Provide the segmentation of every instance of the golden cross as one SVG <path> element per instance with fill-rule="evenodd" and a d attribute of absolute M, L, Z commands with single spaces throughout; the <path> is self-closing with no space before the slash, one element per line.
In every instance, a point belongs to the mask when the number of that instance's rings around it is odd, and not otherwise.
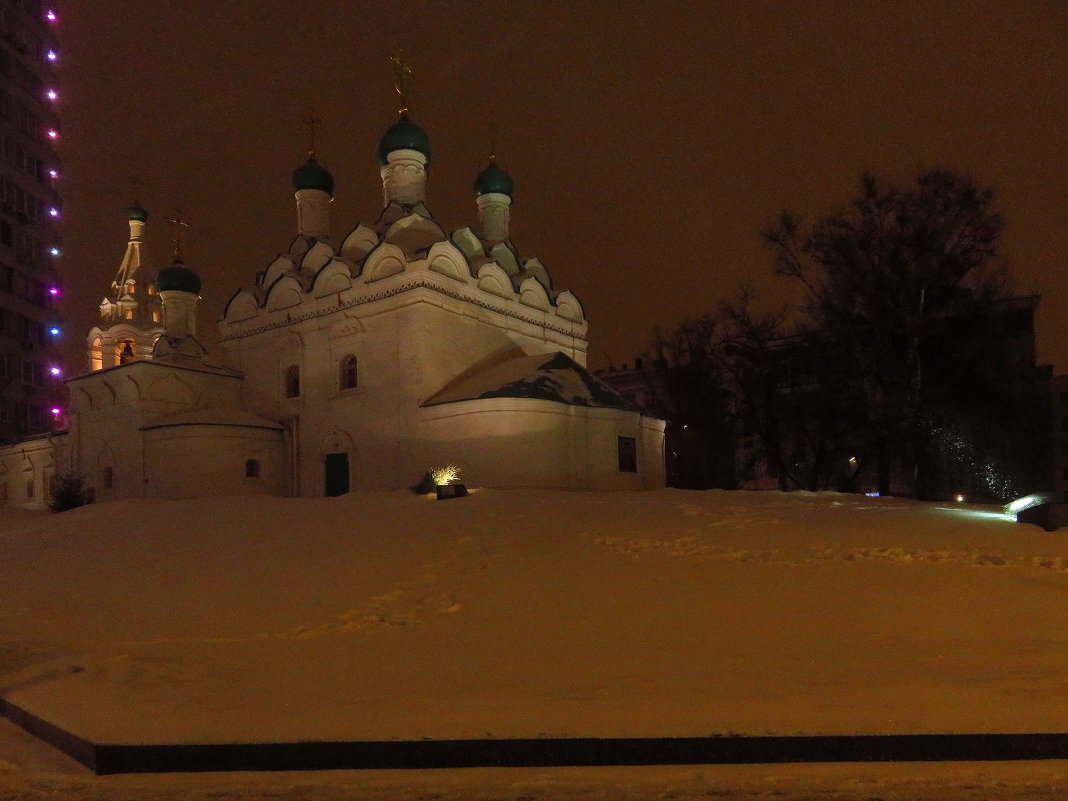
<path fill-rule="evenodd" d="M 490 162 L 496 162 L 496 156 L 498 132 L 498 127 L 495 122 L 490 124 Z"/>
<path fill-rule="evenodd" d="M 412 85 L 414 81 L 413 72 L 411 64 L 406 58 L 402 49 L 398 48 L 390 58 L 396 79 L 395 89 L 398 95 L 398 114 L 403 116 L 408 113 Z"/>
<path fill-rule="evenodd" d="M 188 223 L 184 222 L 181 217 L 181 208 L 177 207 L 173 218 L 168 218 L 167 222 L 172 224 L 173 228 L 174 258 L 175 263 L 182 263 L 181 236 L 183 227 L 189 228 Z"/>
<path fill-rule="evenodd" d="M 310 148 L 308 154 L 310 158 L 314 158 L 317 151 L 318 151 L 319 137 L 322 121 L 309 114 L 303 118 L 304 123 L 308 126 L 309 132 Z"/>

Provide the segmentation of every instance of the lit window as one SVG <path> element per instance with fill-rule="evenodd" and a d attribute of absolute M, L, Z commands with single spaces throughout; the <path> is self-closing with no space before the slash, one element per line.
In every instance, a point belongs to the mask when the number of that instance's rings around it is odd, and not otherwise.
<path fill-rule="evenodd" d="M 341 360 L 340 369 L 339 385 L 341 390 L 355 389 L 358 384 L 358 366 L 356 356 L 351 354 L 346 356 Z"/>
<path fill-rule="evenodd" d="M 157 323 L 160 322 L 160 312 L 158 311 L 153 311 L 152 314 L 152 318 L 153 322 Z"/>
<path fill-rule="evenodd" d="M 637 473 L 637 462 L 636 441 L 635 437 L 617 436 L 618 462 L 618 466 L 619 472 L 624 472 Z"/>
<path fill-rule="evenodd" d="M 245 474 L 246 478 L 260 478 L 260 464 L 258 459 L 247 459 L 245 463 Z"/>
<path fill-rule="evenodd" d="M 286 398 L 295 398 L 300 396 L 300 373 L 299 366 L 295 365 L 291 365 L 284 370 L 284 393 Z"/>

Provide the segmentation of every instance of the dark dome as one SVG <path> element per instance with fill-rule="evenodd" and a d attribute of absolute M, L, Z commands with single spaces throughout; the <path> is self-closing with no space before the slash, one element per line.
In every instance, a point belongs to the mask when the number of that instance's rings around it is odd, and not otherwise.
<path fill-rule="evenodd" d="M 507 171 L 497 165 L 496 161 L 492 160 L 488 166 L 479 173 L 474 183 L 474 191 L 479 195 L 490 193 L 499 193 L 512 196 L 514 188 L 513 180 Z"/>
<path fill-rule="evenodd" d="M 430 144 L 427 134 L 406 115 L 402 115 L 400 119 L 387 130 L 380 141 L 376 154 L 379 164 L 383 166 L 388 163 L 386 158 L 390 152 L 401 149 L 412 149 L 421 153 L 426 157 L 428 166 L 431 158 Z"/>
<path fill-rule="evenodd" d="M 156 287 L 159 292 L 174 290 L 198 294 L 201 288 L 201 279 L 196 272 L 180 263 L 175 263 L 159 271 L 156 281 Z"/>
<path fill-rule="evenodd" d="M 126 209 L 126 213 L 128 220 L 137 220 L 143 222 L 147 222 L 148 216 L 148 212 L 136 201 Z"/>
<path fill-rule="evenodd" d="M 334 178 L 328 170 L 317 162 L 314 156 L 310 156 L 306 162 L 295 169 L 292 175 L 292 186 L 295 191 L 306 189 L 313 189 L 327 192 L 332 195 L 334 188 Z"/>

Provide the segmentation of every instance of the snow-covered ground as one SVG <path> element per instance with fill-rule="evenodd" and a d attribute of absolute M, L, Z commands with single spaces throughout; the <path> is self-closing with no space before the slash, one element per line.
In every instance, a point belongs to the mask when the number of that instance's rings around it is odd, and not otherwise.
<path fill-rule="evenodd" d="M 990 509 L 835 495 L 706 492 L 596 493 L 486 490 L 443 503 L 405 493 L 353 494 L 335 499 L 258 499 L 100 504 L 59 515 L 18 515 L 0 519 L 0 695 L 87 738 L 108 742 L 203 742 L 329 739 L 841 733 L 1068 731 L 1068 537 L 1009 522 Z M 171 777 L 89 777 L 7 726 L 0 730 L 0 798 L 46 798 L 423 798 L 709 797 L 721 790 L 742 797 L 882 797 L 889 789 L 934 798 L 1042 797 L 1062 786 L 1068 767 L 1059 762 L 1002 765 L 798 766 L 339 773 Z"/>

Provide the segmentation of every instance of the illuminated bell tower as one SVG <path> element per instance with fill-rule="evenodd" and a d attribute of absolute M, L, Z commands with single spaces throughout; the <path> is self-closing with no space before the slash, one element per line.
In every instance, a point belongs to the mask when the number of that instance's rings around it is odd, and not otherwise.
<path fill-rule="evenodd" d="M 155 341 L 163 332 L 161 303 L 154 284 L 141 281 L 143 233 L 148 220 L 148 213 L 136 200 L 126 211 L 129 228 L 129 237 L 125 254 L 109 291 L 99 304 L 101 323 L 91 330 L 87 339 L 89 370 L 97 370 L 122 364 L 135 359 L 150 358 Z"/>

